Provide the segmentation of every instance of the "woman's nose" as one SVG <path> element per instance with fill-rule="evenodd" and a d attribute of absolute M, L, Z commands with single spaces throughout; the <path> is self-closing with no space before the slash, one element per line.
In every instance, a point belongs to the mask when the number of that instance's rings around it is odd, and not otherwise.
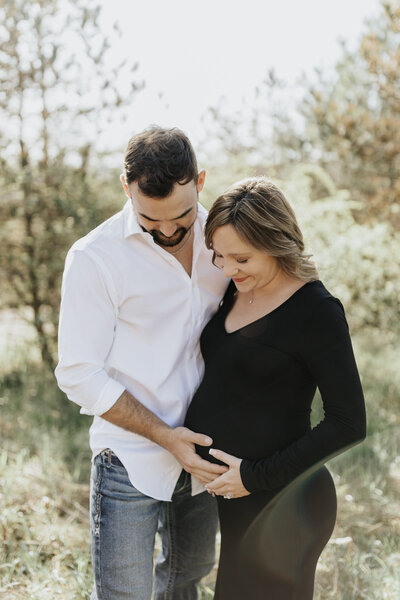
<path fill-rule="evenodd" d="M 230 263 L 226 263 L 223 267 L 223 270 L 225 277 L 231 277 L 237 274 L 239 269 L 238 268 L 237 266 Z"/>

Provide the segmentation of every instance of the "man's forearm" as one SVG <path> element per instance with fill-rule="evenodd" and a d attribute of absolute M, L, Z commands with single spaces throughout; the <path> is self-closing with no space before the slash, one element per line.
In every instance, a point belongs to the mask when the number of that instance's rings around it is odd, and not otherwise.
<path fill-rule="evenodd" d="M 102 418 L 114 424 L 130 431 L 138 434 L 166 448 L 170 440 L 173 429 L 147 408 L 126 390 L 125 390 L 111 408 L 100 416 Z"/>
<path fill-rule="evenodd" d="M 166 449 L 173 455 L 186 471 L 192 474 L 203 484 L 208 483 L 227 470 L 224 466 L 214 464 L 201 458 L 196 454 L 195 445 L 210 446 L 213 440 L 206 435 L 194 432 L 184 427 L 172 428 L 164 422 L 132 396 L 129 392 L 125 390 L 114 405 L 107 412 L 103 413 L 101 417 L 116 425 L 147 438 Z"/>

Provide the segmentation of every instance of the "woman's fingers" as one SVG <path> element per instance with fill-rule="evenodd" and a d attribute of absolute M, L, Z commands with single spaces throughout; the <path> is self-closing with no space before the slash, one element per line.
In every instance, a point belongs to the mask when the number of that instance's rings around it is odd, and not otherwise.
<path fill-rule="evenodd" d="M 230 466 L 236 466 L 239 460 L 240 463 L 240 459 L 223 451 L 216 449 L 210 449 L 209 452 L 213 457 Z"/>
<path fill-rule="evenodd" d="M 221 489 L 228 486 L 228 482 L 226 480 L 226 475 L 228 474 L 224 474 L 210 482 L 206 485 L 207 490 L 209 490 L 219 494 L 221 493 Z"/>
<path fill-rule="evenodd" d="M 215 493 L 219 496 L 223 496 L 227 498 L 241 497 L 250 494 L 243 485 L 240 474 L 240 469 L 241 459 L 234 457 L 230 457 L 230 462 L 232 458 L 235 460 L 235 465 L 231 465 L 228 471 L 206 485 L 206 489 L 211 493 Z M 225 452 L 220 454 L 226 454 Z"/>

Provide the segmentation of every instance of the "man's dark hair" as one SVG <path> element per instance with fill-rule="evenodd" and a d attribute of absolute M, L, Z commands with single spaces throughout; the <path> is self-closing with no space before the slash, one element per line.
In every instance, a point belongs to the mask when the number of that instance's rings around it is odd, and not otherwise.
<path fill-rule="evenodd" d="M 127 147 L 124 162 L 126 184 L 136 181 L 143 194 L 150 197 L 164 198 L 170 194 L 175 183 L 183 185 L 193 180 L 197 185 L 198 171 L 196 157 L 192 146 L 186 135 L 179 128 L 166 129 L 156 126 L 152 126 L 131 138 Z"/>

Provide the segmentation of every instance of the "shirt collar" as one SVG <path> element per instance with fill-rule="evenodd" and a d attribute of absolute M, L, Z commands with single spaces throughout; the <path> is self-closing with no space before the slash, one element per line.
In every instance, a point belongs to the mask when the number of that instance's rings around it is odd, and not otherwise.
<path fill-rule="evenodd" d="M 198 218 L 197 220 L 200 224 L 202 231 L 204 228 L 208 213 L 206 209 L 198 202 Z"/>
<path fill-rule="evenodd" d="M 125 204 L 123 209 L 124 225 L 124 237 L 126 238 L 132 235 L 139 234 L 147 234 L 143 230 L 138 222 L 130 199 L 128 199 Z"/>
<path fill-rule="evenodd" d="M 130 199 L 128 199 L 124 206 L 123 210 L 124 222 L 124 237 L 127 238 L 132 235 L 140 234 L 145 235 L 151 235 L 144 231 L 138 222 Z M 198 202 L 198 213 L 196 223 L 200 223 L 201 231 L 203 231 L 205 223 L 207 216 L 207 212 L 205 208 Z"/>

